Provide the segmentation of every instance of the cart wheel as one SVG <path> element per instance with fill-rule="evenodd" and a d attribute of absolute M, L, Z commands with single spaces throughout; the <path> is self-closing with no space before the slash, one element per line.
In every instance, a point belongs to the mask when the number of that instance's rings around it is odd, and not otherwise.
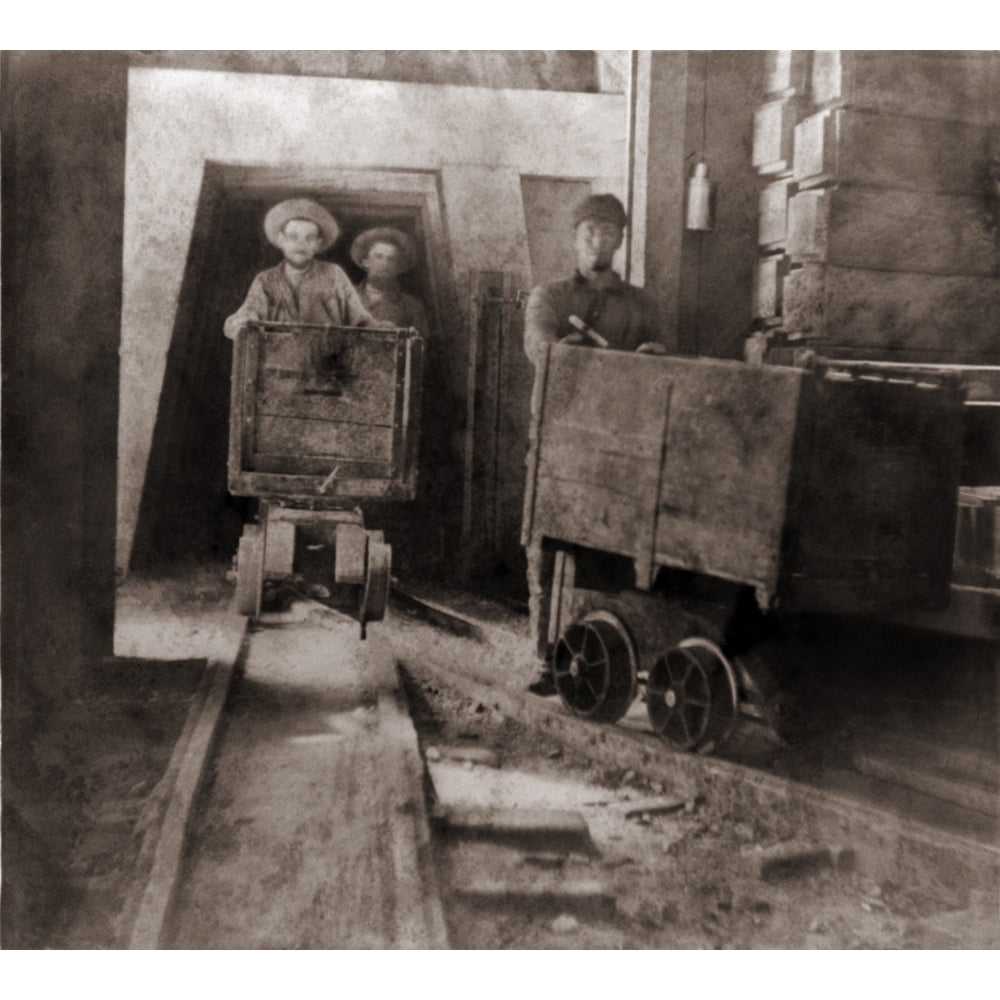
<path fill-rule="evenodd" d="M 391 560 L 391 546 L 369 538 L 365 582 L 362 594 L 360 614 L 362 625 L 369 621 L 379 621 L 383 619 L 389 595 Z"/>
<path fill-rule="evenodd" d="M 738 718 L 739 698 L 737 679 L 732 666 L 719 647 L 707 639 L 693 637 L 684 640 L 658 659 L 650 673 L 647 685 L 647 709 L 652 727 L 657 734 L 677 749 L 709 753 L 731 735 Z"/>
<path fill-rule="evenodd" d="M 237 571 L 236 604 L 238 613 L 254 618 L 260 616 L 264 557 L 264 535 L 261 525 L 249 524 L 244 526 L 243 534 L 239 542 L 237 558 Z"/>
<path fill-rule="evenodd" d="M 614 722 L 622 717 L 635 697 L 637 665 L 633 642 L 624 624 L 615 616 L 598 610 L 568 625 L 557 642 L 553 655 L 553 674 L 556 687 L 563 704 L 576 715 L 604 722 Z"/>

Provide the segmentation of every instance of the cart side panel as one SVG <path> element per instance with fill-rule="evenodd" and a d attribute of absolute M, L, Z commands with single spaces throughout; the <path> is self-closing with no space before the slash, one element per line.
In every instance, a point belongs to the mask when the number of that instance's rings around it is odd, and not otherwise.
<path fill-rule="evenodd" d="M 672 381 L 666 372 L 649 378 L 651 358 L 622 353 L 558 346 L 550 348 L 543 400 L 539 400 L 531 528 L 532 537 L 548 537 L 637 558 L 653 517 L 663 437 L 663 422 Z"/>
<path fill-rule="evenodd" d="M 680 361 L 672 401 L 656 538 L 656 560 L 658 564 L 676 566 L 754 585 L 764 596 L 774 594 L 780 574 L 789 482 L 800 408 L 803 373 L 793 369 L 749 367 L 739 362 Z"/>
<path fill-rule="evenodd" d="M 403 331 L 261 325 L 238 337 L 234 359 L 229 474 L 231 492 L 268 497 L 325 497 L 337 501 L 353 497 L 408 497 L 415 489 L 416 446 L 406 439 L 411 415 L 403 411 L 420 397 L 410 382 L 417 370 L 408 362 L 410 335 Z"/>
<path fill-rule="evenodd" d="M 699 571 L 773 590 L 778 577 L 788 483 L 802 372 L 793 369 L 751 368 L 736 362 L 648 356 L 555 346 L 550 351 L 543 399 L 539 401 L 537 463 L 530 529 L 532 537 L 545 536 L 635 558 L 640 572 L 648 565 L 667 565 Z"/>
<path fill-rule="evenodd" d="M 939 610 L 947 605 L 954 543 L 962 444 L 962 399 L 956 385 L 828 376 L 814 381 L 814 399 L 802 432 L 795 473 L 797 493 L 789 523 L 786 566 L 790 573 L 782 586 L 789 606 L 859 615 L 905 609 Z"/>

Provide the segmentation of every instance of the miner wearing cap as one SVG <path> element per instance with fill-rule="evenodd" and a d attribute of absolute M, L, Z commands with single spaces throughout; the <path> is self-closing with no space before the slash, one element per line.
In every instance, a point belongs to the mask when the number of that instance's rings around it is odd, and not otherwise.
<path fill-rule="evenodd" d="M 627 283 L 611 268 L 614 255 L 622 243 L 627 220 L 625 208 L 613 194 L 588 195 L 575 208 L 572 219 L 577 266 L 573 276 L 540 284 L 532 290 L 526 305 L 524 347 L 536 369 L 548 345 L 558 342 L 583 346 L 661 354 L 667 352 L 659 341 L 661 330 L 653 300 L 641 289 Z M 553 553 L 534 541 L 527 550 L 527 569 L 531 625 L 540 657 L 546 656 L 549 611 L 547 597 L 554 561 Z M 548 661 L 529 690 L 543 696 L 557 693 Z"/>
<path fill-rule="evenodd" d="M 411 327 L 426 335 L 428 328 L 426 314 L 421 300 L 403 290 L 399 282 L 399 275 L 413 268 L 416 263 L 416 247 L 410 236 L 395 227 L 378 227 L 364 230 L 353 241 L 350 252 L 353 261 L 367 273 L 358 290 L 362 303 L 371 315 L 396 327 Z"/>
<path fill-rule="evenodd" d="M 335 243 L 339 229 L 334 217 L 315 201 L 303 198 L 292 198 L 272 206 L 265 218 L 264 229 L 268 240 L 283 252 L 283 262 L 255 276 L 243 305 L 224 322 L 225 336 L 233 340 L 250 321 L 265 321 L 344 326 L 387 326 L 371 316 L 345 272 L 333 262 L 316 260 L 316 255 Z"/>

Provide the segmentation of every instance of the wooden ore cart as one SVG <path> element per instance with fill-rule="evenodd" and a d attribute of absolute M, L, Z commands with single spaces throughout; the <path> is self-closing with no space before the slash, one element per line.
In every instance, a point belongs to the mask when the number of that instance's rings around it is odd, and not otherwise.
<path fill-rule="evenodd" d="M 343 327 L 266 322 L 254 323 L 236 339 L 232 372 L 228 479 L 230 493 L 260 499 L 257 523 L 245 524 L 237 555 L 237 605 L 241 614 L 259 616 L 264 581 L 290 578 L 307 563 L 314 569 L 319 559 L 321 588 L 352 609 L 362 626 L 383 617 L 390 583 L 391 549 L 379 531 L 366 531 L 360 504 L 372 500 L 413 500 L 416 488 L 423 341 L 415 330 Z"/>
<path fill-rule="evenodd" d="M 680 357 L 658 357 L 553 344 L 536 377 L 522 543 L 541 547 L 552 569 L 547 645 L 558 693 L 571 712 L 608 722 L 624 715 L 642 685 L 652 729 L 677 748 L 707 752 L 729 735 L 741 714 L 760 714 L 776 683 L 765 656 L 775 619 L 803 612 L 867 615 L 947 607 L 956 518 L 962 433 L 962 392 L 948 379 L 866 377 L 832 367 L 812 370 Z"/>

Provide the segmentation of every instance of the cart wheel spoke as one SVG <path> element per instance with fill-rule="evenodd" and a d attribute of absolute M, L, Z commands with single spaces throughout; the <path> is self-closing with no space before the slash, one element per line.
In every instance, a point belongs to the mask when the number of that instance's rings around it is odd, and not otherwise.
<path fill-rule="evenodd" d="M 605 612 L 593 612 L 567 626 L 556 644 L 553 656 L 553 675 L 558 693 L 564 705 L 575 714 L 601 721 L 615 721 L 625 713 L 635 694 L 636 678 L 636 660 L 631 638 L 619 619 Z"/>

